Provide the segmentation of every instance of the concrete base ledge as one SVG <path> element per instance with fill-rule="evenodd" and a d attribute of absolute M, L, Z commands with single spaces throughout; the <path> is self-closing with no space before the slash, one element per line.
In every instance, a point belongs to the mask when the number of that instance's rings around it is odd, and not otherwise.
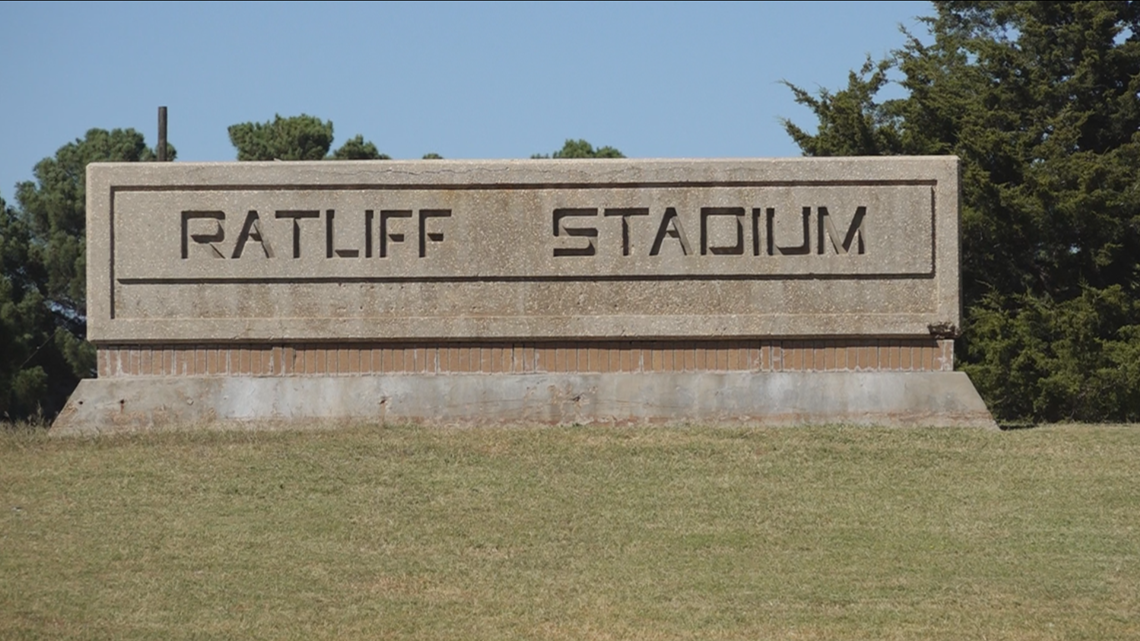
<path fill-rule="evenodd" d="M 258 422 L 303 426 L 308 423 L 334 420 L 441 425 L 581 424 L 620 425 L 697 423 L 774 425 L 845 424 L 901 426 L 963 426 L 996 428 L 996 424 L 966 374 L 959 372 L 922 372 L 706 373 L 674 373 L 403 375 L 328 377 L 164 377 L 92 379 L 82 381 L 51 429 L 56 434 L 82 434 L 142 430 L 216 421 L 256 427 Z"/>

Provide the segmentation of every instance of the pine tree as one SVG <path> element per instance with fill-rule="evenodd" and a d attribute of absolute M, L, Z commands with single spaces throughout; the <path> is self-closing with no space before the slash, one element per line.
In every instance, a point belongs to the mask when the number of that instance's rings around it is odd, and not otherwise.
<path fill-rule="evenodd" d="M 54 156 L 42 159 L 34 168 L 35 180 L 17 184 L 17 209 L 0 202 L 0 420 L 20 419 L 41 415 L 47 418 L 59 410 L 80 378 L 94 374 L 95 350 L 86 340 L 85 203 L 86 165 L 92 162 L 134 162 L 155 160 L 155 155 L 137 131 L 92 129 L 83 137 L 61 147 Z M 167 148 L 171 159 L 177 154 L 172 145 Z"/>
<path fill-rule="evenodd" d="M 966 320 L 958 357 L 997 415 L 1006 419 L 1061 420 L 1140 420 L 1140 181 L 1135 167 L 1140 166 L 1140 6 L 1132 2 L 1022 2 L 935 2 L 936 15 L 924 20 L 934 40 L 928 45 L 913 37 L 888 59 L 851 74 L 846 89 L 812 95 L 792 86 L 796 100 L 812 109 L 820 123 L 814 135 L 788 122 L 785 128 L 807 155 L 957 154 L 962 160 L 962 283 Z M 896 71 L 907 97 L 877 102 L 876 95 Z"/>

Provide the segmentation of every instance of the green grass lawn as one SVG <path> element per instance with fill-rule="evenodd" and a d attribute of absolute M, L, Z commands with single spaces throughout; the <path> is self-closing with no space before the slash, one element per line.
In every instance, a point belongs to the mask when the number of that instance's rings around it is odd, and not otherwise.
<path fill-rule="evenodd" d="M 743 429 L 679 428 L 555 428 L 472 430 L 356 426 L 334 431 L 272 432 L 177 432 L 83 439 L 8 432 L 0 436 L 0 639 L 233 639 L 243 638 L 348 639 L 763 639 L 1140 639 L 1140 426 L 1063 426 L 1014 431 L 829 428 Z"/>

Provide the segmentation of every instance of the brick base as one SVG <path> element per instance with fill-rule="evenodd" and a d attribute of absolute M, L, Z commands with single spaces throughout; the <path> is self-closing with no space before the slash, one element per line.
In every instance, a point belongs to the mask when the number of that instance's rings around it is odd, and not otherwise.
<path fill-rule="evenodd" d="M 98 377 L 145 376 L 279 376 L 326 375 L 491 373 L 724 372 L 737 371 L 780 372 L 953 371 L 953 341 L 928 339 L 852 339 L 846 340 L 616 341 L 585 341 L 428 344 L 408 343 L 297 344 L 100 346 L 98 350 Z"/>

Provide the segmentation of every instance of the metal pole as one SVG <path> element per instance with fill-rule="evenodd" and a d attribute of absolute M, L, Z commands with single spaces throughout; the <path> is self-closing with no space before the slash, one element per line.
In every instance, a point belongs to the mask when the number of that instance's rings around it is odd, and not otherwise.
<path fill-rule="evenodd" d="M 160 106 L 158 109 L 158 132 L 157 155 L 157 159 L 160 163 L 167 161 L 167 106 Z"/>

